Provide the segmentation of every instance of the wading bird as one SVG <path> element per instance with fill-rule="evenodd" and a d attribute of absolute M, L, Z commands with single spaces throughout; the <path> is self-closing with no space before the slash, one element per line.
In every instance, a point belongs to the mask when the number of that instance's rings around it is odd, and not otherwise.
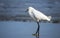
<path fill-rule="evenodd" d="M 37 30 L 35 34 L 36 36 L 39 32 L 39 28 L 40 28 L 39 22 L 42 20 L 50 21 L 51 20 L 51 16 L 47 16 L 41 12 L 37 10 L 32 7 L 28 7 L 26 11 L 27 12 L 28 12 L 31 18 L 37 22 L 38 26 Z"/>

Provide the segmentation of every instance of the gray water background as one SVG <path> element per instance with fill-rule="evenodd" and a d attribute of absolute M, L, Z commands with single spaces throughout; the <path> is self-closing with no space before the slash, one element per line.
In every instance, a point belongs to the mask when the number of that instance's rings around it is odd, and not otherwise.
<path fill-rule="evenodd" d="M 29 14 L 25 12 L 27 8 L 31 6 L 36 9 L 44 13 L 44 14 L 56 17 L 60 17 L 60 0 L 0 0 L 0 15 L 10 16 L 21 15 L 27 15 Z"/>

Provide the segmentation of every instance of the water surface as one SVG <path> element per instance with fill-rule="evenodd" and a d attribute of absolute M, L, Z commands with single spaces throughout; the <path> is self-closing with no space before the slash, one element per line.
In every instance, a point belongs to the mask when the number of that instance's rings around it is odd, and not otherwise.
<path fill-rule="evenodd" d="M 31 35 L 36 32 L 37 26 L 36 22 L 24 22 L 12 21 L 0 21 L 0 38 L 37 38 L 34 36 Z M 41 25 L 40 30 L 40 36 L 38 37 L 43 38 L 60 38 L 60 24 L 56 23 L 58 24 L 52 23 L 40 23 L 40 27 Z"/>

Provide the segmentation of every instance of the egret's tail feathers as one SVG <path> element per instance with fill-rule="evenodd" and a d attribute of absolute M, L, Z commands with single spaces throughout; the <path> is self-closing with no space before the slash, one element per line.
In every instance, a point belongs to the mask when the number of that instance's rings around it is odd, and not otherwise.
<path fill-rule="evenodd" d="M 48 21 L 50 21 L 52 17 L 50 16 L 48 16 Z"/>
<path fill-rule="evenodd" d="M 47 17 L 50 19 L 53 17 L 49 16 Z"/>

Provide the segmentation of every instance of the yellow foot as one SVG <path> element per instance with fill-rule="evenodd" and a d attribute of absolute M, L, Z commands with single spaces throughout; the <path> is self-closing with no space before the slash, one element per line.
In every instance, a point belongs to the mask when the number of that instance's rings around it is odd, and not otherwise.
<path fill-rule="evenodd" d="M 38 32 L 37 34 L 31 34 L 34 36 L 39 36 Z"/>

